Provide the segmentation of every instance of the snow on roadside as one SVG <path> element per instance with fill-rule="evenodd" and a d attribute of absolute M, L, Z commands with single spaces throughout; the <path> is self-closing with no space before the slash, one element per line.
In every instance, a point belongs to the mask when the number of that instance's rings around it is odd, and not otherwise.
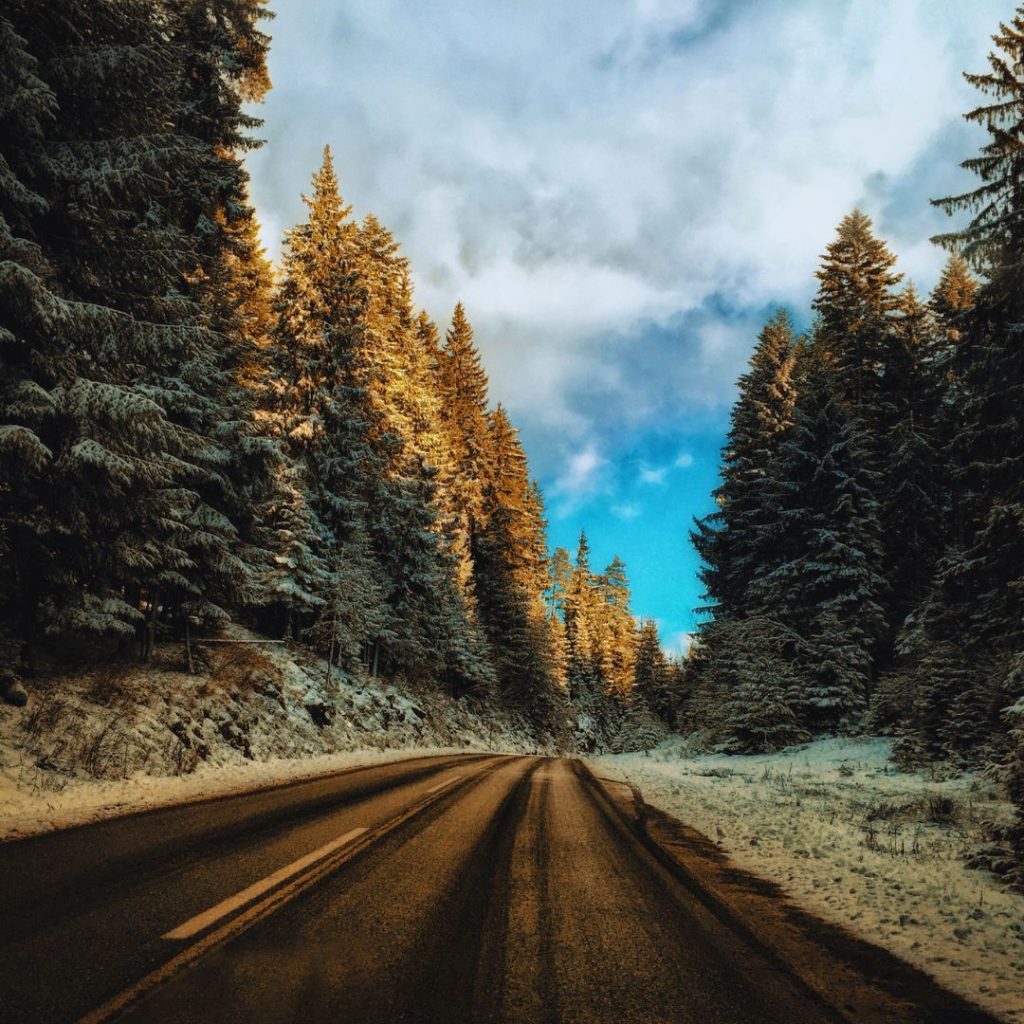
<path fill-rule="evenodd" d="M 693 755 L 686 740 L 675 737 L 646 754 L 611 755 L 589 759 L 598 774 L 635 783 L 648 802 L 717 841 L 737 866 L 780 884 L 797 904 L 920 967 L 951 989 L 1011 1022 L 1024 1022 L 1024 898 L 1005 889 L 994 875 L 965 868 L 962 858 L 981 840 L 985 820 L 1006 820 L 1011 809 L 994 786 L 971 772 L 949 780 L 899 772 L 890 764 L 887 740 L 830 739 L 771 755 Z"/>
<path fill-rule="evenodd" d="M 240 761 L 217 765 L 203 765 L 191 774 L 182 776 L 157 776 L 138 773 L 127 779 L 115 780 L 72 779 L 58 793 L 20 788 L 6 767 L 0 770 L 0 841 L 23 837 L 150 809 L 195 802 L 268 786 L 311 778 L 345 769 L 424 756 L 466 752 L 464 748 L 442 748 L 422 747 L 384 750 L 356 750 L 297 759 L 275 758 L 264 762 Z"/>
<path fill-rule="evenodd" d="M 470 704 L 430 690 L 418 692 L 370 680 L 326 674 L 326 664 L 298 648 L 227 644 L 211 649 L 202 672 L 185 674 L 181 649 L 170 647 L 158 652 L 152 665 L 109 666 L 35 681 L 27 708 L 0 707 L 0 840 L 26 836 L 153 807 L 191 801 L 360 765 L 430 754 L 488 750 L 519 752 L 537 749 L 521 721 L 510 715 L 479 715 Z M 231 628 L 235 639 L 252 639 L 243 629 Z"/>

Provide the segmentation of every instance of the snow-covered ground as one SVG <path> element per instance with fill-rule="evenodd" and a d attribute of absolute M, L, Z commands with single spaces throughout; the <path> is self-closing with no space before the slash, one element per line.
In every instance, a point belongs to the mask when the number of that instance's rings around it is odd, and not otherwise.
<path fill-rule="evenodd" d="M 1011 809 L 993 784 L 973 773 L 947 778 L 898 772 L 890 762 L 888 741 L 824 740 L 770 756 L 695 755 L 688 741 L 675 737 L 649 753 L 594 757 L 590 762 L 598 774 L 635 783 L 647 801 L 715 840 L 737 866 L 780 884 L 796 903 L 869 941 L 881 945 L 937 978 L 941 983 L 1009 1021 L 1024 1022 L 1024 898 L 1005 889 L 994 875 L 965 868 L 964 857 L 983 840 L 985 820 L 1007 820 Z"/>
<path fill-rule="evenodd" d="M 150 807 L 189 801 L 364 764 L 426 754 L 489 749 L 514 752 L 535 749 L 522 722 L 511 716 L 479 715 L 471 704 L 429 690 L 419 691 L 334 675 L 327 681 L 325 664 L 297 647 L 227 644 L 210 648 L 207 663 L 194 675 L 184 672 L 181 648 L 160 649 L 150 666 L 115 666 L 35 681 L 27 708 L 0 705 L 0 839 L 29 835 Z M 255 639 L 235 628 L 235 639 Z"/>

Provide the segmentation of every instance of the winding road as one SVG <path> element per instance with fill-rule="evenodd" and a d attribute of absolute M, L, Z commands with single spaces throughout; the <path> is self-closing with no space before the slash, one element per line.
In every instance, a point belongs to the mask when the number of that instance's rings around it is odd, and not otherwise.
<path fill-rule="evenodd" d="M 410 760 L 177 808 L 169 808 L 0 846 L 0 1018 L 7 1024 L 77 1021 L 214 1022 L 333 1024 L 337 1022 L 448 1022 L 806 1024 L 845 1019 L 747 934 L 731 926 L 653 855 L 580 762 L 551 758 L 468 755 Z"/>

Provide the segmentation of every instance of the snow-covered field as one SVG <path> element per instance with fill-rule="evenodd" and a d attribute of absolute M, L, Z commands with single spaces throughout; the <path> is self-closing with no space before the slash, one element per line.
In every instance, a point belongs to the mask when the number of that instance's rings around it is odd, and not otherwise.
<path fill-rule="evenodd" d="M 964 857 L 983 840 L 985 820 L 1006 820 L 1011 811 L 996 788 L 984 778 L 968 773 L 950 779 L 898 772 L 890 763 L 887 741 L 824 740 L 777 754 L 754 756 L 694 755 L 687 741 L 676 737 L 645 754 L 594 757 L 590 762 L 598 774 L 637 784 L 647 802 L 671 814 L 716 841 L 737 866 L 780 884 L 797 904 L 922 968 L 951 989 L 1011 1022 L 1024 1022 L 1024 897 L 1006 890 L 994 875 L 965 868 Z"/>
<path fill-rule="evenodd" d="M 421 692 L 335 675 L 328 682 L 324 663 L 297 648 L 232 644 L 211 648 L 208 663 L 194 675 L 184 672 L 181 649 L 161 649 L 150 666 L 129 665 L 37 680 L 25 709 L 0 704 L 0 839 L 29 835 L 159 805 L 189 801 L 363 764 L 433 753 L 491 749 L 512 752 L 534 749 L 521 722 L 512 717 L 478 716 L 470 703 L 430 691 Z M 253 639 L 242 630 L 234 630 L 237 639 Z"/>

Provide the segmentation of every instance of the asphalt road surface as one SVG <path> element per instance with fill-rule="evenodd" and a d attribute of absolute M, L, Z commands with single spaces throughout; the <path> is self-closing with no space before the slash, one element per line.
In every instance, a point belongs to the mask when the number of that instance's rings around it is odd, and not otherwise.
<path fill-rule="evenodd" d="M 258 1024 L 365 1022 L 595 1022 L 692 1022 L 696 1024 L 808 1024 L 839 1019 L 780 966 L 715 917 L 647 852 L 571 760 L 494 756 L 430 758 L 346 772 L 329 778 L 115 821 L 0 846 L 0 1018 L 6 1024 L 59 1021 L 212 1022 Z"/>

